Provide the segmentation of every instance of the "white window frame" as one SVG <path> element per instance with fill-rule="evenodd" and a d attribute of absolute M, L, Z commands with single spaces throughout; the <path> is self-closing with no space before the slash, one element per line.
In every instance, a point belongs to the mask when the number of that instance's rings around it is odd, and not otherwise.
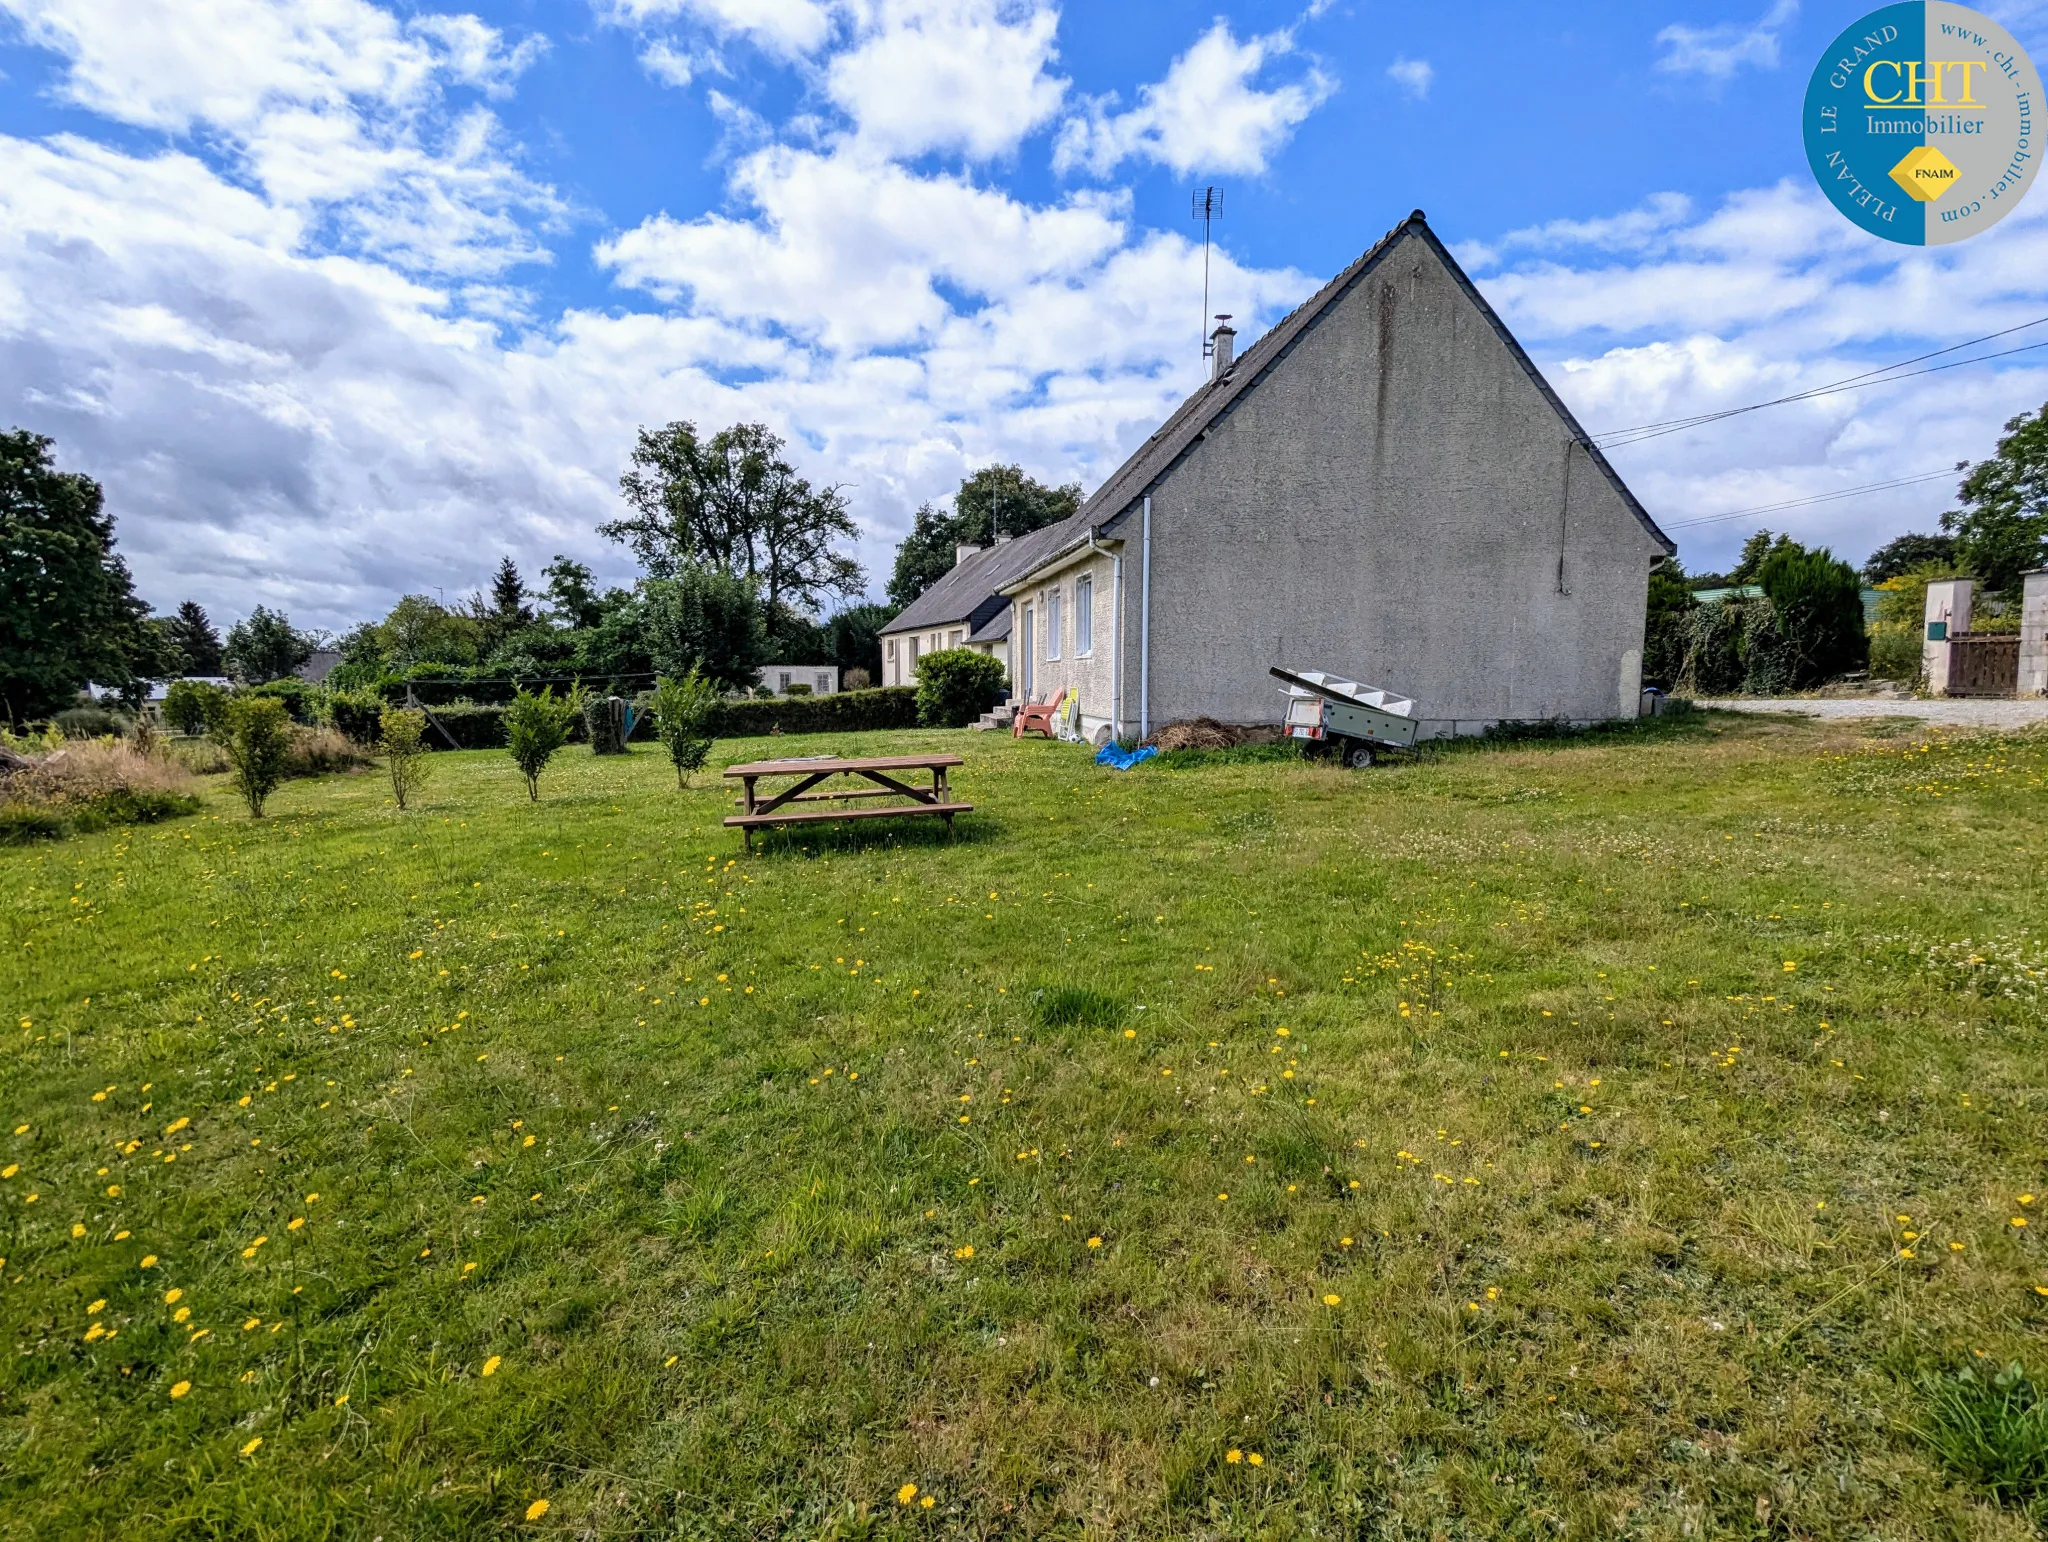
<path fill-rule="evenodd" d="M 816 693 L 821 695 L 833 693 L 834 686 L 831 674 L 824 672 L 818 672 L 814 678 L 814 689 Z"/>
<path fill-rule="evenodd" d="M 1045 629 L 1046 659 L 1051 660 L 1061 660 L 1063 610 L 1061 585 L 1053 585 L 1046 590 Z"/>
<path fill-rule="evenodd" d="M 1078 577 L 1075 584 L 1075 653 L 1077 657 L 1092 657 L 1092 616 L 1093 584 L 1092 575 L 1085 574 Z"/>

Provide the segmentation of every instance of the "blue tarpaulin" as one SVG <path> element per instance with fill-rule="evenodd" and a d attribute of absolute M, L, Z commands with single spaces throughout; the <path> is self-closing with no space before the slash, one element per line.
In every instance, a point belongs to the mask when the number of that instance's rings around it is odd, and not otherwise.
<path fill-rule="evenodd" d="M 1114 769 L 1126 771 L 1159 753 L 1155 747 L 1146 747 L 1134 750 L 1126 750 L 1114 742 L 1103 746 L 1095 758 L 1096 764 L 1108 766 Z"/>

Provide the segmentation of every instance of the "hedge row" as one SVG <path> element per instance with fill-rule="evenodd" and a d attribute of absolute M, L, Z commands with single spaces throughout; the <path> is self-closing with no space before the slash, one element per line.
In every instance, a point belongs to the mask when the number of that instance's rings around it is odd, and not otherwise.
<path fill-rule="evenodd" d="M 899 687 L 847 692 L 821 697 L 796 697 L 771 700 L 730 699 L 719 702 L 708 718 L 706 730 L 713 738 L 904 729 L 918 726 L 916 689 Z M 451 737 L 461 749 L 491 749 L 505 746 L 504 707 L 497 705 L 460 704 L 433 707 L 425 741 L 434 749 L 447 749 Z M 342 696 L 335 699 L 335 720 L 338 730 L 361 743 L 374 743 L 378 733 L 374 713 L 365 705 L 344 709 Z M 572 742 L 587 742 L 586 726 L 579 717 L 572 726 Z M 647 734 L 636 724 L 634 739 L 644 740 Z"/>

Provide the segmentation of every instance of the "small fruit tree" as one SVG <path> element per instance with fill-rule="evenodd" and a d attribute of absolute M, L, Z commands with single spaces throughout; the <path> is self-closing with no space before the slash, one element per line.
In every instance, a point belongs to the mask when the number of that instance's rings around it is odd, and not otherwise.
<path fill-rule="evenodd" d="M 531 800 L 538 801 L 538 778 L 558 750 L 568 741 L 572 725 L 583 708 L 583 693 L 579 685 L 567 695 L 557 699 L 549 685 L 536 695 L 520 688 L 506 709 L 504 719 L 509 752 L 525 778 Z"/>
<path fill-rule="evenodd" d="M 267 797 L 285 780 L 292 736 L 291 720 L 284 703 L 278 698 L 239 694 L 227 700 L 214 734 L 231 768 L 231 783 L 244 799 L 253 818 L 262 818 Z"/>
<path fill-rule="evenodd" d="M 410 799 L 424 783 L 428 774 L 428 755 L 423 739 L 427 716 L 421 710 L 387 707 L 381 712 L 379 748 L 385 757 L 396 803 L 401 810 L 408 808 Z"/>
<path fill-rule="evenodd" d="M 687 787 L 687 775 L 703 766 L 713 743 L 706 726 L 719 697 L 716 689 L 696 665 L 682 678 L 659 677 L 652 706 L 656 717 L 655 734 L 669 755 L 677 771 L 679 788 Z"/>

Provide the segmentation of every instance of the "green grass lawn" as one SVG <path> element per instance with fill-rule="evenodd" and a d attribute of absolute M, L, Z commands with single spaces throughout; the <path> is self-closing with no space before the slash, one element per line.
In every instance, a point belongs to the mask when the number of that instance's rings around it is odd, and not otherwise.
<path fill-rule="evenodd" d="M 421 805 L 401 814 L 375 774 L 288 785 L 256 823 L 217 793 L 206 816 L 0 853 L 0 1318 L 0 1535 L 10 1538 L 1596 1537 L 2025 1538 L 2034 1526 L 1924 1439 L 1934 1379 L 2022 1359 L 2048 1382 L 2047 737 L 1961 740 L 1913 728 L 1712 717 L 1606 740 L 1470 752 L 1361 774 L 1272 762 L 1106 773 L 1079 748 L 961 733 L 720 743 L 714 763 L 778 754 L 958 749 L 959 833 L 906 822 L 741 848 L 714 775 L 684 793 L 655 752 L 612 761 L 566 751 L 531 804 L 502 753 L 441 756 Z"/>

